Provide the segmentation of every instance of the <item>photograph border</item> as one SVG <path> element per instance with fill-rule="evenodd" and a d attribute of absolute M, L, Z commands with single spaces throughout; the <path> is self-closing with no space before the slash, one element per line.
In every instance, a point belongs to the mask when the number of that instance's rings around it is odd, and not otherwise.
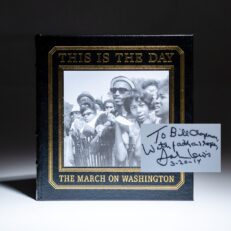
<path fill-rule="evenodd" d="M 185 173 L 180 173 L 180 181 L 175 185 L 66 185 L 56 184 L 53 178 L 53 66 L 53 56 L 56 51 L 69 50 L 112 50 L 158 50 L 177 51 L 180 58 L 180 122 L 184 124 L 185 118 L 185 113 L 184 70 L 184 51 L 178 46 L 54 46 L 48 54 L 48 182 L 56 189 L 117 189 L 142 190 L 146 189 L 151 190 L 178 190 L 185 182 Z M 65 70 L 118 70 L 169 70 L 170 102 L 170 123 L 174 123 L 174 65 L 59 65 L 58 70 L 58 144 L 58 168 L 59 172 L 82 172 L 86 173 L 95 172 L 139 172 L 140 168 L 129 167 L 123 168 L 114 167 L 114 168 L 108 167 L 97 168 L 91 167 L 82 168 L 77 167 L 73 168 L 69 167 L 64 168 L 62 165 L 63 161 L 62 159 L 63 141 L 63 74 Z"/>

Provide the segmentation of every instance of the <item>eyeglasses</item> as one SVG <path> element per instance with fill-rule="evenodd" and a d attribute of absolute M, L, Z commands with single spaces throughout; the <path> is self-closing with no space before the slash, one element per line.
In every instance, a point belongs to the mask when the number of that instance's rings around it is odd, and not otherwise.
<path fill-rule="evenodd" d="M 112 106 L 107 106 L 104 108 L 108 109 L 115 108 Z"/>
<path fill-rule="evenodd" d="M 128 89 L 124 88 L 111 88 L 110 90 L 114 95 L 118 90 L 120 94 L 125 94 L 123 93 L 130 91 Z"/>

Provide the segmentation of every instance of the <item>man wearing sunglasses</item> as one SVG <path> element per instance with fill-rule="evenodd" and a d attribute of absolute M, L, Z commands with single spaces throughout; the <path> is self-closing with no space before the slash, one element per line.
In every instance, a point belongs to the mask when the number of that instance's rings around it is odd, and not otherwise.
<path fill-rule="evenodd" d="M 127 97 L 131 96 L 132 92 L 135 90 L 135 86 L 133 82 L 126 77 L 122 76 L 119 76 L 112 79 L 111 82 L 110 90 L 112 94 L 116 107 L 116 114 L 118 115 L 127 116 L 127 113 L 124 107 L 124 101 Z"/>
<path fill-rule="evenodd" d="M 110 90 L 116 107 L 116 111 L 115 116 L 116 117 L 121 119 L 121 116 L 127 118 L 128 118 L 128 113 L 125 109 L 124 105 L 125 99 L 132 95 L 135 90 L 135 85 L 131 80 L 126 77 L 123 76 L 119 76 L 114 78 L 111 80 Z M 121 126 L 118 122 L 118 121 L 114 123 L 115 135 L 115 141 L 113 149 L 113 165 L 121 167 L 128 166 L 128 151 L 129 141 L 128 132 L 124 130 Z"/>

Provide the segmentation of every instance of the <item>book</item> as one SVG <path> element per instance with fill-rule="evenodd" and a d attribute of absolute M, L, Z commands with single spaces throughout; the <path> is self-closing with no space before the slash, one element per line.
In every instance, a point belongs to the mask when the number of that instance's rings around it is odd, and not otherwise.
<path fill-rule="evenodd" d="M 141 155 L 140 130 L 142 124 L 181 123 L 193 123 L 193 100 L 192 96 L 193 68 L 193 35 L 168 35 L 100 36 L 49 36 L 37 35 L 36 40 L 37 96 L 37 200 L 193 200 L 193 173 L 171 173 L 141 172 Z"/>

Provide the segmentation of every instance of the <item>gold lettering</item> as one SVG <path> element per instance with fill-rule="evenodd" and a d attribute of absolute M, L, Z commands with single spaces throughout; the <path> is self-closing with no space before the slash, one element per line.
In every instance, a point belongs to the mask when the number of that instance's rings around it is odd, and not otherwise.
<path fill-rule="evenodd" d="M 174 54 L 175 53 L 166 53 L 167 59 L 168 57 L 168 62 L 171 63 L 172 62 L 172 58 Z"/>
<path fill-rule="evenodd" d="M 83 175 L 77 175 L 77 182 L 84 182 Z"/>
<path fill-rule="evenodd" d="M 101 63 L 101 59 L 102 53 L 98 53 L 96 54 L 97 56 L 97 63 Z"/>
<path fill-rule="evenodd" d="M 68 61 L 66 62 L 71 63 L 77 63 L 77 53 L 67 53 L 68 57 Z"/>
<path fill-rule="evenodd" d="M 156 63 L 158 59 L 158 55 L 155 53 L 148 53 L 149 55 L 149 63 Z"/>
<path fill-rule="evenodd" d="M 174 176 L 169 176 L 169 182 L 172 183 L 176 180 L 175 179 Z"/>
<path fill-rule="evenodd" d="M 105 175 L 84 175 L 86 176 L 82 175 L 77 175 L 76 177 L 76 181 L 79 182 L 89 183 L 100 182 L 106 182 L 106 178 Z"/>
<path fill-rule="evenodd" d="M 135 53 L 136 57 L 135 63 L 142 63 L 143 62 L 142 55 L 144 54 L 140 53 Z"/>
<path fill-rule="evenodd" d="M 132 176 L 126 175 L 122 175 L 122 181 L 128 183 L 137 183 L 135 182 L 143 183 L 152 182 L 159 183 L 157 182 L 163 183 L 161 182 L 168 183 L 173 183 L 175 180 L 174 176 L 164 175 L 136 175 Z"/>
<path fill-rule="evenodd" d="M 124 62 L 127 63 L 134 63 L 133 57 L 134 55 L 134 53 L 124 53 L 125 58 Z"/>
<path fill-rule="evenodd" d="M 168 62 L 165 57 L 165 54 L 162 52 L 159 57 L 158 63 L 164 62 L 162 63 L 164 63 Z"/>
<path fill-rule="evenodd" d="M 67 54 L 65 53 L 58 53 L 58 55 L 60 59 L 60 63 L 65 63 L 65 58 Z"/>
<path fill-rule="evenodd" d="M 121 59 L 123 55 L 123 53 L 115 53 L 115 57 L 117 58 L 116 62 L 119 63 L 123 62 L 121 60 Z"/>
<path fill-rule="evenodd" d="M 108 63 L 109 61 L 109 53 L 103 53 L 103 63 Z"/>
<path fill-rule="evenodd" d="M 79 57 L 79 63 L 83 63 L 83 53 L 78 53 Z"/>
<path fill-rule="evenodd" d="M 115 53 L 115 56 L 117 60 L 115 61 L 118 63 L 124 62 L 125 63 L 142 63 L 143 61 L 142 56 L 144 55 L 141 53 Z"/>
<path fill-rule="evenodd" d="M 85 53 L 84 58 L 84 62 L 86 63 L 90 63 L 91 61 L 91 53 Z"/>
<path fill-rule="evenodd" d="M 74 175 L 59 175 L 59 178 L 60 182 L 74 182 Z"/>
<path fill-rule="evenodd" d="M 108 181 L 111 182 L 119 182 L 119 175 L 109 175 L 108 177 Z"/>

